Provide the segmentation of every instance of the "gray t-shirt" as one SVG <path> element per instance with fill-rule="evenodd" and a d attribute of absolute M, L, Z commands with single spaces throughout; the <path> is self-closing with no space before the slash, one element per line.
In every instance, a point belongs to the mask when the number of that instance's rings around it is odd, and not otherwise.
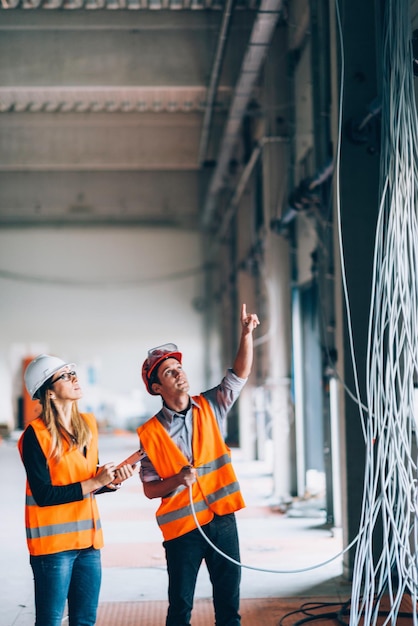
<path fill-rule="evenodd" d="M 232 369 L 228 369 L 224 377 L 219 385 L 209 390 L 202 393 L 202 394 L 210 404 L 213 411 L 221 432 L 225 437 L 226 418 L 229 411 L 237 399 L 247 379 L 242 379 L 235 375 Z M 192 432 L 193 428 L 192 419 L 192 407 L 195 403 L 191 399 L 191 403 L 185 414 L 173 411 L 163 404 L 163 406 L 156 416 L 157 418 L 167 431 L 171 438 L 186 457 L 191 465 L 193 464 L 192 449 Z M 141 462 L 141 466 L 140 477 L 143 482 L 149 482 L 161 479 L 147 456 Z"/>

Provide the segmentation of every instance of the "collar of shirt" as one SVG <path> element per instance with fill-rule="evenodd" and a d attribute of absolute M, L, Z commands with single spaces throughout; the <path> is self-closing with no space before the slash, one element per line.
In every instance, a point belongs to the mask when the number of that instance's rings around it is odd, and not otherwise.
<path fill-rule="evenodd" d="M 173 410 L 164 404 L 163 405 L 157 417 L 169 428 L 173 422 L 176 417 L 182 419 L 184 419 L 190 415 L 193 406 L 199 407 L 198 403 L 192 398 L 190 396 L 190 405 L 188 410 L 186 414 L 181 413 Z"/>
<path fill-rule="evenodd" d="M 189 463 L 193 463 L 192 440 L 192 433 L 193 429 L 192 418 L 192 407 L 198 404 L 191 399 L 191 401 L 189 409 L 185 415 L 172 410 L 164 405 L 157 415 L 157 418 L 168 433 L 170 437 L 183 453 L 187 459 Z"/>

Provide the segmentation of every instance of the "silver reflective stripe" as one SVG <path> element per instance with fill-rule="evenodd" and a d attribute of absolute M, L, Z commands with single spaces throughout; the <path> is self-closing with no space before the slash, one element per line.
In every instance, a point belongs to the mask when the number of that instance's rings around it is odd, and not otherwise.
<path fill-rule="evenodd" d="M 236 481 L 225 486 L 211 494 L 206 495 L 208 506 L 204 500 L 194 503 L 195 513 L 208 509 L 210 505 L 223 498 L 232 494 L 240 491 L 239 483 Z M 171 512 L 157 516 L 157 521 L 160 526 L 166 523 L 172 522 L 193 514 L 190 505 L 189 505 Z"/>
<path fill-rule="evenodd" d="M 178 520 L 186 517 L 192 515 L 192 511 L 190 505 L 185 506 L 172 512 L 157 516 L 157 521 L 160 526 L 164 524 Z M 196 513 L 208 509 L 207 504 L 203 500 L 194 504 L 194 508 Z"/>
<path fill-rule="evenodd" d="M 46 526 L 34 528 L 26 528 L 26 535 L 28 539 L 36 539 L 51 536 L 75 532 L 80 532 L 93 529 L 94 527 L 94 523 L 92 519 L 58 524 L 54 524 Z M 101 523 L 99 519 L 96 526 L 97 530 L 101 530 Z"/>
<path fill-rule="evenodd" d="M 31 495 L 26 495 L 26 505 L 29 506 L 38 506 L 33 496 Z M 88 499 L 93 494 L 87 494 L 83 496 L 83 499 Z"/>
<path fill-rule="evenodd" d="M 167 496 L 163 499 L 167 498 L 170 498 L 180 493 L 185 489 L 188 488 L 184 485 L 181 485 L 178 487 L 172 492 Z"/>
<path fill-rule="evenodd" d="M 205 463 L 204 465 L 195 467 L 199 476 L 202 476 L 218 469 L 226 465 L 231 463 L 230 455 L 225 454 L 211 462 Z"/>
<path fill-rule="evenodd" d="M 211 504 L 223 498 L 239 491 L 240 489 L 239 483 L 236 481 L 225 486 L 213 493 L 207 495 L 207 499 L 210 505 Z"/>
<path fill-rule="evenodd" d="M 205 463 L 205 465 L 199 466 L 195 468 L 199 477 L 210 473 L 232 462 L 228 454 L 225 454 L 211 462 Z M 186 488 L 183 484 L 178 487 L 165 498 L 170 498 L 178 494 Z"/>

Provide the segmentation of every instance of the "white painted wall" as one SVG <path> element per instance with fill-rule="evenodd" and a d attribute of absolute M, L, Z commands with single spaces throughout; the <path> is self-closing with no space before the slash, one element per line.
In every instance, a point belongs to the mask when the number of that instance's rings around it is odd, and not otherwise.
<path fill-rule="evenodd" d="M 0 424 L 14 425 L 16 421 L 16 398 L 21 392 L 21 358 L 44 351 L 77 362 L 85 395 L 84 403 L 95 409 L 112 396 L 115 411 L 125 415 L 138 406 L 138 413 L 152 412 L 161 402 L 145 393 L 140 370 L 148 349 L 166 342 L 175 342 L 185 354 L 184 364 L 190 379 L 192 392 L 199 392 L 203 383 L 203 348 L 202 315 L 193 308 L 193 299 L 201 295 L 202 286 L 200 238 L 196 233 L 164 230 L 79 228 L 73 229 L 6 230 L 0 233 L 0 389 Z M 88 385 L 93 375 L 97 384 Z"/>

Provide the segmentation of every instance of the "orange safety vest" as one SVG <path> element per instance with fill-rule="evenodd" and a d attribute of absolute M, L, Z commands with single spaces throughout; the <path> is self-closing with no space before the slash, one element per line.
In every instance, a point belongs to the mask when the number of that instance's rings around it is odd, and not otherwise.
<path fill-rule="evenodd" d="M 58 505 L 38 506 L 32 494 L 28 481 L 26 481 L 25 521 L 27 542 L 30 554 L 35 556 L 55 553 L 67 550 L 88 548 L 92 546 L 97 549 L 103 547 L 103 536 L 96 499 L 93 493 L 84 496 L 82 500 Z M 34 430 L 42 450 L 46 458 L 51 479 L 52 485 L 57 486 L 70 484 L 83 481 L 93 477 L 97 472 L 98 449 L 97 425 L 93 414 L 82 414 L 83 418 L 87 423 L 92 433 L 92 441 L 85 457 L 78 448 L 70 448 L 69 444 L 65 442 L 62 456 L 58 461 L 49 457 L 51 437 L 41 417 L 31 421 L 30 425 Z M 22 458 L 22 435 L 17 444 Z"/>
<path fill-rule="evenodd" d="M 193 425 L 192 446 L 194 466 L 197 472 L 197 479 L 192 486 L 193 504 L 198 522 L 202 526 L 210 522 L 215 514 L 224 515 L 242 509 L 245 505 L 235 473 L 231 463 L 231 453 L 222 436 L 213 411 L 203 395 L 192 398 L 198 404 L 193 406 Z M 182 467 L 189 465 L 188 460 L 172 440 L 166 430 L 155 416 L 137 429 L 142 449 L 146 452 L 158 475 L 164 480 L 178 473 Z M 163 498 L 156 514 L 156 518 L 165 540 L 176 538 L 196 528 L 190 503 L 189 488 L 181 484 L 173 493 Z"/>

